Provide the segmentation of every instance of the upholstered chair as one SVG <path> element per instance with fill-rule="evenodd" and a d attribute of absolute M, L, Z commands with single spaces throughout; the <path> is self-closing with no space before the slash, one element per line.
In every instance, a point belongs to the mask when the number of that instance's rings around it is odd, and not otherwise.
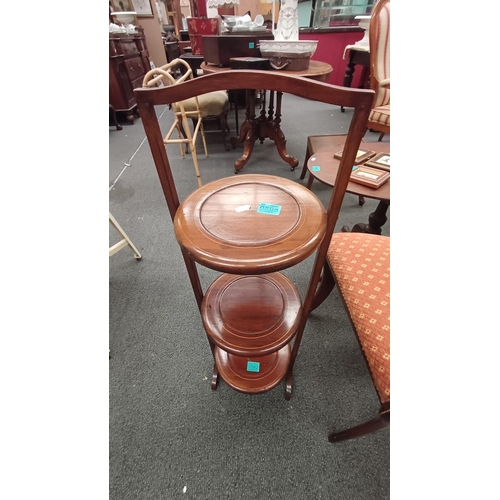
<path fill-rule="evenodd" d="M 375 6 L 370 21 L 369 37 L 370 49 L 370 86 L 375 92 L 375 97 L 373 107 L 368 122 L 367 128 L 381 133 L 378 140 L 382 140 L 383 136 L 390 133 L 390 0 L 379 0 Z"/>
<path fill-rule="evenodd" d="M 366 233 L 333 233 L 328 250 L 321 281 L 315 294 L 312 309 L 317 308 L 328 296 L 336 284 L 358 341 L 381 405 L 378 416 L 368 421 L 344 430 L 330 432 L 329 439 L 330 443 L 361 436 L 382 429 L 390 424 L 390 238 L 386 236 L 374 235 Z"/>

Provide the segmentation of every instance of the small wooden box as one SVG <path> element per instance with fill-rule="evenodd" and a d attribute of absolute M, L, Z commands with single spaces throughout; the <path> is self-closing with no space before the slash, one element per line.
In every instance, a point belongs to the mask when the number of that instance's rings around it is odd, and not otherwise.
<path fill-rule="evenodd" d="M 258 58 L 262 57 L 259 46 L 259 40 L 264 39 L 274 40 L 274 36 L 271 32 L 252 35 L 202 35 L 203 52 L 205 63 L 214 64 L 220 66 L 230 66 L 230 58 L 245 57 L 253 57 Z"/>

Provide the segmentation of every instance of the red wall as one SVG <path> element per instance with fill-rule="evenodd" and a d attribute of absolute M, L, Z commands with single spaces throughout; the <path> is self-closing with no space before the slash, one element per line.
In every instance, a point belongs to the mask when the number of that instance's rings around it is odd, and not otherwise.
<path fill-rule="evenodd" d="M 328 83 L 342 86 L 348 59 L 343 59 L 344 50 L 347 45 L 351 45 L 363 38 L 363 32 L 341 32 L 337 33 L 299 33 L 299 40 L 318 40 L 318 45 L 315 53 L 310 59 L 326 62 L 332 66 L 333 70 L 329 78 Z M 355 88 L 359 87 L 362 67 L 356 64 L 351 87 Z"/>

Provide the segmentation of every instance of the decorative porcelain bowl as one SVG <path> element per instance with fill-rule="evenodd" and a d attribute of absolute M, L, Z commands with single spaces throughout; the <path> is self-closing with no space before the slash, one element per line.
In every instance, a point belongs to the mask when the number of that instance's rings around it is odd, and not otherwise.
<path fill-rule="evenodd" d="M 136 12 L 132 11 L 128 11 L 124 12 L 113 12 L 110 14 L 116 18 L 118 22 L 122 23 L 123 25 L 127 25 L 133 22 L 135 18 Z"/>
<path fill-rule="evenodd" d="M 293 53 L 311 57 L 315 52 L 317 47 L 318 41 L 316 40 L 290 41 L 262 40 L 259 41 L 261 54 L 264 56 L 268 53 L 274 54 L 279 53 L 288 54 Z"/>

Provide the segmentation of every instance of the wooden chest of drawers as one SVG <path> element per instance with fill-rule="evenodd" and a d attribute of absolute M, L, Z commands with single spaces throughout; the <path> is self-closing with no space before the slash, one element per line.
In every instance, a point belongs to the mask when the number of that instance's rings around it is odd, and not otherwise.
<path fill-rule="evenodd" d="M 150 69 L 150 63 L 145 38 L 141 32 L 134 35 L 118 34 L 110 34 L 109 39 L 109 103 L 118 112 L 124 112 L 128 121 L 134 123 L 134 114 L 137 115 L 136 102 L 133 93 L 133 89 L 142 86 L 142 81 L 144 76 Z"/>

